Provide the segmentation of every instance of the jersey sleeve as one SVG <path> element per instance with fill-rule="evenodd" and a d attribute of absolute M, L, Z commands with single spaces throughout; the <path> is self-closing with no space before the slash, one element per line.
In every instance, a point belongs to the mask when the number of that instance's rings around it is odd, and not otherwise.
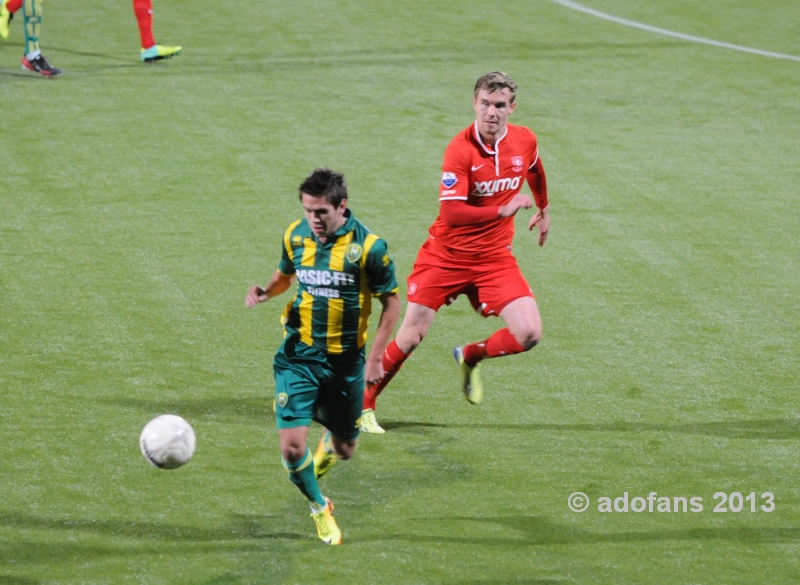
<path fill-rule="evenodd" d="M 278 265 L 278 271 L 285 276 L 291 276 L 295 274 L 295 269 L 293 259 L 293 253 L 290 240 L 294 225 L 287 229 L 283 238 L 282 245 L 281 258 Z"/>
<path fill-rule="evenodd" d="M 398 293 L 399 287 L 395 275 L 394 265 L 388 253 L 388 247 L 386 243 L 383 239 L 377 238 L 369 250 L 364 260 L 363 269 L 368 280 L 369 290 L 375 295 Z"/>
<path fill-rule="evenodd" d="M 537 208 L 544 209 L 548 204 L 546 177 L 541 159 L 539 153 L 537 140 L 532 131 L 528 130 L 530 133 L 532 141 L 531 146 L 531 163 L 528 169 L 526 179 L 529 186 L 533 194 Z"/>
<path fill-rule="evenodd" d="M 445 151 L 442 168 L 443 172 L 440 186 L 439 201 L 456 200 L 467 200 L 469 193 L 469 178 L 470 162 L 466 152 L 457 141 L 452 141 Z"/>
<path fill-rule="evenodd" d="M 441 200 L 439 216 L 444 223 L 450 227 L 456 227 L 486 223 L 497 220 L 499 216 L 499 206 L 475 206 L 460 200 Z"/>

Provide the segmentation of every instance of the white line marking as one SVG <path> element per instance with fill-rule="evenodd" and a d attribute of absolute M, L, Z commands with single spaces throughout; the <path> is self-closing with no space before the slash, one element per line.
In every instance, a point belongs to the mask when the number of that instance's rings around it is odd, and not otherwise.
<path fill-rule="evenodd" d="M 778 53 L 717 41 L 710 39 L 689 35 L 655 27 L 634 21 L 621 18 L 586 7 L 570 0 L 552 0 L 552 1 L 565 7 L 616 23 L 635 28 L 680 39 L 728 49 L 774 58 L 791 60 L 800 62 L 800 56 Z"/>

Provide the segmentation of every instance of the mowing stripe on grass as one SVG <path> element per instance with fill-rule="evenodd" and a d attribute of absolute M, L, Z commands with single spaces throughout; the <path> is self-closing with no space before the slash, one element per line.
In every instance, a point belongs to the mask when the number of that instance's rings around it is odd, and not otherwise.
<path fill-rule="evenodd" d="M 586 7 L 570 0 L 551 0 L 554 2 L 563 6 L 606 20 L 627 26 L 680 39 L 709 45 L 758 55 L 773 58 L 800 61 L 800 56 L 772 52 L 713 40 L 672 31 L 621 18 Z"/>

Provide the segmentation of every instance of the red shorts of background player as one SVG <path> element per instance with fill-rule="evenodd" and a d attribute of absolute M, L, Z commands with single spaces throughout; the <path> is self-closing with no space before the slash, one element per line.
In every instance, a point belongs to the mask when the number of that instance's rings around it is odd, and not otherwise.
<path fill-rule="evenodd" d="M 407 300 L 430 308 L 436 311 L 444 304 L 449 305 L 461 294 L 467 295 L 474 309 L 486 317 L 499 314 L 506 305 L 521 297 L 534 296 L 532 290 L 522 274 L 513 255 L 503 248 L 495 255 L 481 255 L 480 261 L 467 257 L 456 257 L 432 239 L 428 239 L 420 249 L 412 271 L 407 280 L 408 290 Z"/>

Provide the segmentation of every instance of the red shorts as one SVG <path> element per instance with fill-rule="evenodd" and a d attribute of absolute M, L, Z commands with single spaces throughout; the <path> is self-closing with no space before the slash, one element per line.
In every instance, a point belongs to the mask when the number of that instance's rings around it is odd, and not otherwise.
<path fill-rule="evenodd" d="M 484 316 L 497 315 L 511 302 L 521 297 L 534 296 L 529 285 L 521 273 L 516 261 L 510 251 L 502 250 L 495 255 L 483 256 L 480 260 L 455 257 L 429 238 L 420 249 L 412 271 L 407 280 L 408 290 L 407 300 L 437 310 L 444 304 L 449 305 L 461 294 L 467 295 L 474 309 Z"/>

